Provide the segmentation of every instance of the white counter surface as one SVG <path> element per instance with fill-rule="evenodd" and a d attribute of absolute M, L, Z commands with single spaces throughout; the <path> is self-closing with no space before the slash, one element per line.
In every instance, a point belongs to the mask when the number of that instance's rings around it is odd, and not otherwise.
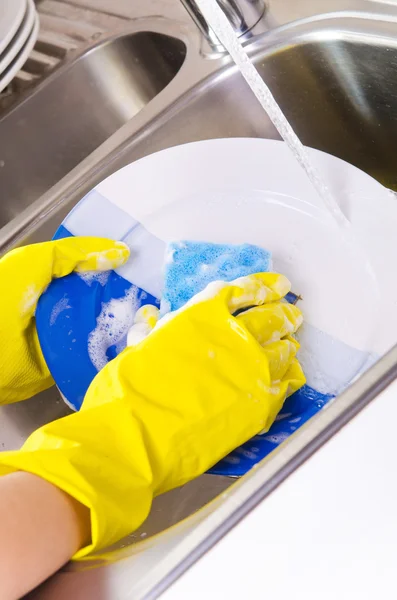
<path fill-rule="evenodd" d="M 396 381 L 260 504 L 211 550 L 178 580 L 161 598 L 167 600 L 269 598 L 273 600 L 364 600 L 397 598 L 397 383 Z"/>

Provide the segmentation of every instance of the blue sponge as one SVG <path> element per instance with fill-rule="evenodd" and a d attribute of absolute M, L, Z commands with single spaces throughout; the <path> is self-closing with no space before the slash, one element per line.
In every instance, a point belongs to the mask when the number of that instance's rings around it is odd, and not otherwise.
<path fill-rule="evenodd" d="M 260 272 L 265 272 L 271 270 L 271 252 L 251 244 L 233 245 L 191 241 L 172 242 L 168 246 L 165 267 L 165 283 L 161 306 L 161 313 L 177 310 L 181 307 L 196 294 L 201 291 L 211 282 L 218 280 L 231 281 L 237 278 Z"/>

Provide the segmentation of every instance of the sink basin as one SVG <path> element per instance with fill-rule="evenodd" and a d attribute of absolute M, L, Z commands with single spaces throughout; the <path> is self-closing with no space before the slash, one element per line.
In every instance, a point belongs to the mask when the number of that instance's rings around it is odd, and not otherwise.
<path fill-rule="evenodd" d="M 356 16 L 300 24 L 278 33 L 270 33 L 248 46 L 258 69 L 298 135 L 304 144 L 330 153 L 347 161 L 368 173 L 387 187 L 394 189 L 397 185 L 397 158 L 393 144 L 397 133 L 397 88 L 395 73 L 397 59 L 396 24 L 371 22 L 368 18 Z M 244 81 L 234 68 L 226 68 L 221 74 L 217 73 L 203 84 L 204 94 L 199 87 L 191 93 L 189 105 L 185 101 L 182 110 L 165 124 L 161 124 L 156 132 L 151 131 L 150 152 L 175 144 L 215 137 L 279 137 L 270 120 L 264 113 Z M 147 144 L 131 144 L 116 167 L 136 159 L 147 152 Z"/>
<path fill-rule="evenodd" d="M 57 72 L 20 105 L 0 121 L 0 138 L 3 142 L 0 152 L 0 182 L 3 189 L 7 189 L 7 201 L 0 204 L 0 228 L 63 177 L 117 130 L 140 111 L 170 83 L 184 62 L 186 47 L 181 40 L 154 31 L 140 31 L 124 34 L 108 40 L 86 51 L 68 67 Z M 26 169 L 26 173 L 20 173 L 21 164 Z M 3 140 L 13 140 L 6 146 Z"/>
<path fill-rule="evenodd" d="M 216 137 L 279 137 L 228 57 L 203 55 L 202 41 L 190 21 L 174 25 L 161 24 L 161 33 L 137 32 L 97 47 L 58 76 L 35 95 L 39 124 L 50 118 L 52 129 L 26 122 L 25 105 L 19 106 L 0 123 L 0 139 L 7 135 L 15 137 L 6 162 L 24 152 L 22 137 L 51 134 L 52 153 L 37 157 L 25 180 L 10 168 L 1 184 L 11 193 L 0 207 L 2 223 L 18 215 L 0 231 L 0 248 L 49 239 L 69 209 L 100 180 L 126 164 L 148 154 L 176 144 Z M 368 14 L 339 14 L 313 17 L 272 31 L 252 40 L 247 47 L 258 68 L 272 90 L 303 143 L 331 153 L 354 164 L 388 186 L 397 189 L 397 159 L 392 146 L 397 100 L 394 65 L 397 60 L 397 24 Z M 45 599 L 94 599 L 154 598 L 237 521 L 389 383 L 397 374 L 397 351 L 393 351 L 333 403 L 287 440 L 281 447 L 237 483 L 230 479 L 206 475 L 157 499 L 144 526 L 109 551 L 82 563 L 70 565 L 29 597 Z M 17 447 L 38 425 L 68 412 L 54 389 L 27 402 L 0 409 L 0 443 L 4 449 Z M 65 122 L 59 123 L 52 110 L 64 115 Z"/>
<path fill-rule="evenodd" d="M 397 189 L 397 158 L 393 149 L 397 131 L 397 110 L 395 82 L 395 70 L 397 58 L 396 32 L 395 25 L 378 24 L 375 28 L 369 20 L 361 19 L 343 35 L 339 35 L 339 28 L 343 24 L 337 20 L 325 29 L 328 39 L 321 39 L 321 31 L 317 34 L 320 38 L 303 40 L 292 49 L 279 51 L 262 64 L 261 71 L 266 81 L 271 82 L 272 91 L 303 143 L 328 152 L 345 160 L 361 169 L 391 189 Z"/>

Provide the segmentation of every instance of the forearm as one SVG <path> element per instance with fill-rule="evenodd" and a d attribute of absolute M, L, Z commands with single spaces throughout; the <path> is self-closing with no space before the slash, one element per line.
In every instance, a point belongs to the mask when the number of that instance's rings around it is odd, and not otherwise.
<path fill-rule="evenodd" d="M 90 530 L 89 512 L 85 507 L 51 484 L 37 476 L 23 472 L 17 472 L 0 478 L 0 537 L 0 596 L 2 600 L 13 600 L 19 598 L 38 585 L 65 564 L 75 553 L 80 548 L 89 542 Z"/>

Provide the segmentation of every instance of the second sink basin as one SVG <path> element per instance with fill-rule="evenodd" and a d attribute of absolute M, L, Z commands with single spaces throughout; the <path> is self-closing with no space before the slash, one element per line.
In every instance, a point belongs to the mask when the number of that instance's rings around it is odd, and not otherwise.
<path fill-rule="evenodd" d="M 7 191 L 7 199 L 0 204 L 0 228 L 56 183 L 132 117 L 169 84 L 184 62 L 186 49 L 182 40 L 152 31 L 139 31 L 110 39 L 86 51 L 76 60 L 56 73 L 20 105 L 0 121 L 0 184 L 2 189 Z"/>

